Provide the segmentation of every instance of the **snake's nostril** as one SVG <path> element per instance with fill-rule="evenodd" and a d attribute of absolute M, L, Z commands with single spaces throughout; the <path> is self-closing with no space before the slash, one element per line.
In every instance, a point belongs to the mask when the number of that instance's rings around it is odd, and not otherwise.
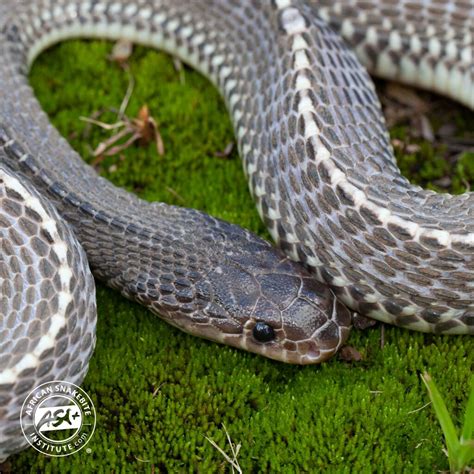
<path fill-rule="evenodd" d="M 269 342 L 275 339 L 275 333 L 273 328 L 266 323 L 261 321 L 257 322 L 253 329 L 252 333 L 254 338 L 259 342 Z"/>

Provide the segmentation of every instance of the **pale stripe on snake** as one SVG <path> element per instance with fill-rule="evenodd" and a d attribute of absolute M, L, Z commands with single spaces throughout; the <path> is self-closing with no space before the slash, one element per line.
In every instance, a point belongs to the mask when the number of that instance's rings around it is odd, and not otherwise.
<path fill-rule="evenodd" d="M 376 319 L 419 331 L 474 335 L 474 195 L 437 194 L 410 184 L 398 171 L 372 81 L 338 33 L 342 34 L 369 70 L 378 75 L 436 90 L 474 108 L 473 74 L 474 8 L 469 0 L 369 0 L 323 1 L 273 0 L 140 0 L 129 2 L 114 0 L 0 0 L 0 129 L 1 191 L 0 237 L 2 241 L 0 351 L 0 457 L 16 451 L 25 443 L 18 429 L 18 405 L 29 390 L 43 381 L 59 377 L 78 383 L 83 379 L 94 342 L 95 310 L 90 280 L 80 248 L 55 252 L 76 240 L 64 224 L 56 220 L 56 212 L 29 184 L 51 200 L 83 246 L 94 275 L 187 332 L 287 362 L 306 364 L 323 361 L 332 355 L 346 339 L 351 323 L 349 308 Z M 97 176 L 50 124 L 28 85 L 27 70 L 40 51 L 60 40 L 78 36 L 128 39 L 169 51 L 202 72 L 219 88 L 229 109 L 249 185 L 263 220 L 281 249 L 292 259 L 305 263 L 307 272 L 262 240 L 241 229 L 193 210 L 144 202 Z"/>

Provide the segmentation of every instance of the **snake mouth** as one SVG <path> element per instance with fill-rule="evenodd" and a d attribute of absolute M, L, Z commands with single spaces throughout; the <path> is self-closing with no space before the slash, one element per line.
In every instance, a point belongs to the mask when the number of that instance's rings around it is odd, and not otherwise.
<path fill-rule="evenodd" d="M 250 352 L 256 353 L 270 359 L 281 362 L 296 365 L 313 365 L 323 363 L 332 357 L 341 347 L 347 338 L 349 332 L 349 328 L 342 328 L 339 336 L 330 347 L 327 343 L 319 341 L 317 336 L 313 339 L 298 342 L 288 341 L 283 342 L 279 341 L 268 343 L 243 342 L 239 347 Z"/>
<path fill-rule="evenodd" d="M 331 356 L 324 357 L 324 352 L 319 349 L 316 344 L 312 344 L 313 347 L 307 349 L 303 351 L 294 351 L 284 350 L 279 352 L 278 357 L 272 357 L 271 353 L 265 354 L 267 357 L 287 363 L 298 365 L 307 365 L 318 364 L 322 362 Z"/>
<path fill-rule="evenodd" d="M 237 339 L 230 338 L 225 340 L 225 344 L 231 345 L 239 348 L 265 357 L 276 361 L 296 365 L 312 365 L 319 364 L 325 361 L 335 354 L 339 348 L 340 344 L 336 345 L 333 349 L 324 349 L 318 346 L 317 341 L 304 341 L 298 345 L 294 350 L 285 349 L 281 342 L 259 343 L 251 341 L 244 337 Z"/>
<path fill-rule="evenodd" d="M 296 353 L 290 352 L 286 354 L 286 358 L 284 362 L 293 364 L 298 365 L 310 365 L 319 364 L 324 362 L 334 355 L 337 350 L 337 347 L 333 350 L 323 350 L 316 348 L 300 353 Z"/>

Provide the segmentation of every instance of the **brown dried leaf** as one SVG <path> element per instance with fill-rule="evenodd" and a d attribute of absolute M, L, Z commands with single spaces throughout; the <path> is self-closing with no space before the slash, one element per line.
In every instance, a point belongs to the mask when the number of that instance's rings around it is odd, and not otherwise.
<path fill-rule="evenodd" d="M 356 349 L 354 347 L 350 346 L 343 346 L 339 352 L 339 356 L 343 361 L 348 362 L 359 362 L 363 360 L 362 354 Z"/>
<path fill-rule="evenodd" d="M 138 127 L 140 131 L 140 140 L 139 142 L 141 146 L 145 146 L 154 141 L 156 145 L 157 153 L 161 156 L 165 154 L 164 144 L 156 122 L 154 118 L 150 114 L 148 106 L 144 104 L 139 111 L 137 119 L 134 122 Z"/>

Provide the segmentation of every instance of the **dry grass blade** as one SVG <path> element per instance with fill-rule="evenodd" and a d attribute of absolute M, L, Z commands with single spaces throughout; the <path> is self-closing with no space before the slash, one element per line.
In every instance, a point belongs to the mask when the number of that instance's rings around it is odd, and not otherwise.
<path fill-rule="evenodd" d="M 406 413 L 409 414 L 413 414 L 418 412 L 421 411 L 433 403 L 431 401 L 418 408 L 412 410 Z"/>
<path fill-rule="evenodd" d="M 79 118 L 80 120 L 100 127 L 104 129 L 105 130 L 114 130 L 122 127 L 126 124 L 125 123 L 124 121 L 119 121 L 115 123 L 111 124 L 97 120 L 97 119 L 91 117 L 87 117 L 81 116 Z"/>
<path fill-rule="evenodd" d="M 117 115 L 119 119 L 121 119 L 125 116 L 125 112 L 127 108 L 133 92 L 135 84 L 135 81 L 133 75 L 132 75 L 129 67 L 128 64 L 124 64 L 124 69 L 127 73 L 129 78 L 129 82 L 128 84 L 126 93 L 123 99 Z"/>
<path fill-rule="evenodd" d="M 237 472 L 238 474 L 242 474 L 242 470 L 238 462 L 237 457 L 240 451 L 241 444 L 234 445 L 226 428 L 223 423 L 223 428 L 225 432 L 227 440 L 230 446 L 232 454 L 231 458 L 222 448 L 218 446 L 216 442 L 210 438 L 206 437 L 207 441 L 217 450 L 220 452 L 225 459 L 231 466 L 232 473 Z"/>
<path fill-rule="evenodd" d="M 140 139 L 140 135 L 137 131 L 132 135 L 122 144 L 110 147 L 111 144 L 116 142 L 124 136 L 130 133 L 130 130 L 124 130 L 125 133 L 119 133 L 113 136 L 111 140 L 107 140 L 98 146 L 101 147 L 101 151 L 96 151 L 95 154 L 97 156 L 101 155 L 106 156 L 114 156 L 124 150 L 128 148 L 135 142 Z M 109 147 L 107 146 L 107 142 L 109 142 Z"/>

